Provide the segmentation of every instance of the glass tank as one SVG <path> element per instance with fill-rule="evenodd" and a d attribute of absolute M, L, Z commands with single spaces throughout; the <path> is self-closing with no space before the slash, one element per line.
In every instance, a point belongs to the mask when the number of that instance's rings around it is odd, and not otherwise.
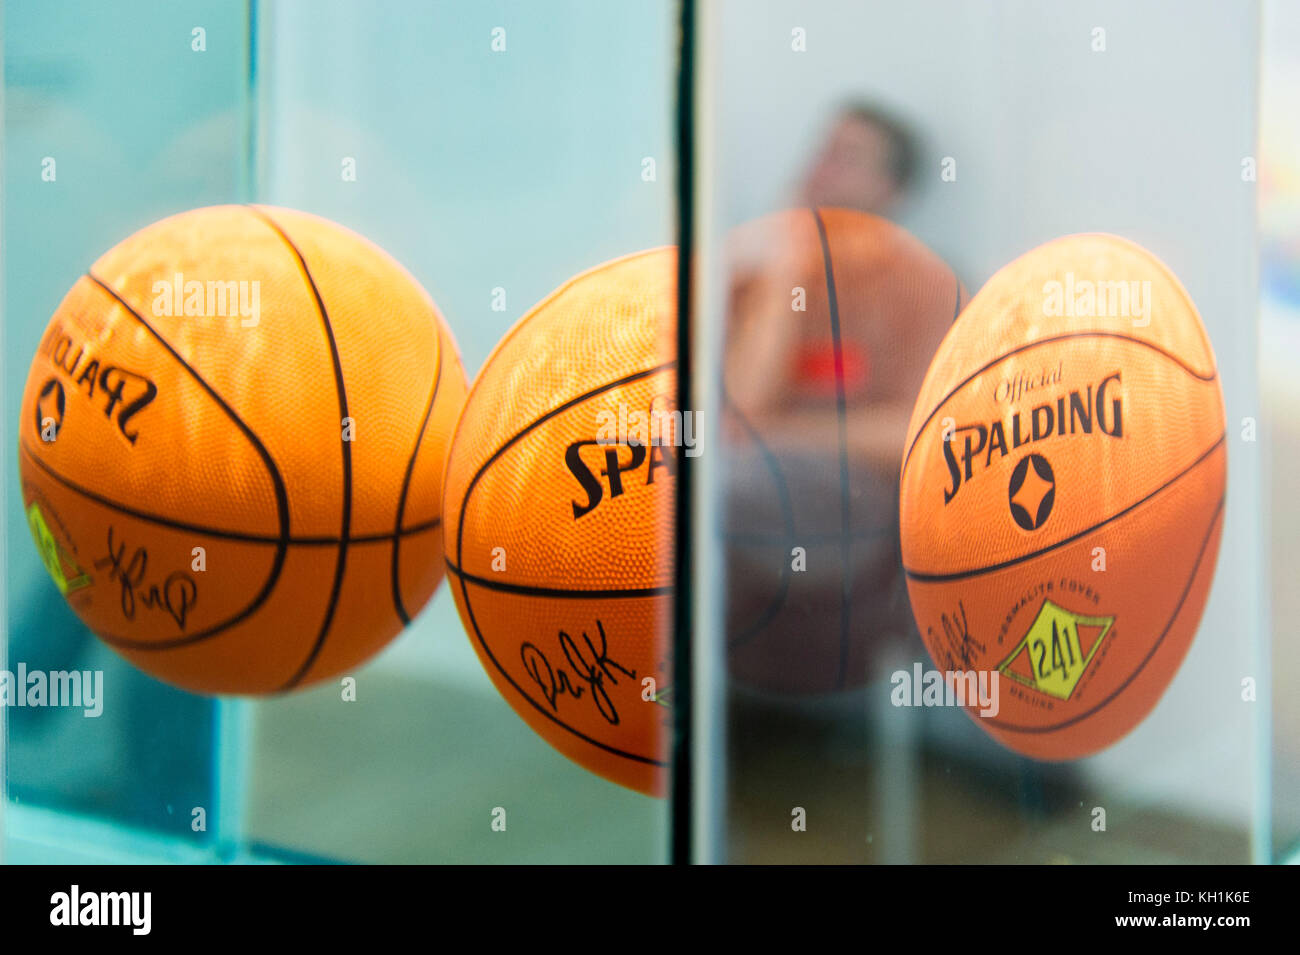
<path fill-rule="evenodd" d="M 9 671 L 95 673 L 101 695 L 92 708 L 7 706 L 5 850 L 6 861 L 659 862 L 667 859 L 667 802 L 592 774 L 547 743 L 507 704 L 479 660 L 445 579 L 397 639 L 360 667 L 293 693 L 191 694 L 145 674 L 96 638 L 52 582 L 33 540 L 19 479 L 17 419 L 30 364 L 64 295 L 104 252 L 152 222 L 195 208 L 238 203 L 301 210 L 343 225 L 379 246 L 421 284 L 442 315 L 471 382 L 509 329 L 556 289 L 604 262 L 672 244 L 675 231 L 673 108 L 676 12 L 669 2 L 603 9 L 590 4 L 346 3 L 16 4 L 5 8 L 5 283 L 6 650 Z M 382 567 L 364 586 L 360 602 L 388 600 L 389 579 Z M 261 324 L 272 327 L 275 289 L 263 283 Z M 368 421 L 357 410 L 356 470 L 359 478 Z M 391 301 L 376 299 L 364 321 L 383 324 Z M 662 600 L 641 629 L 668 625 Z"/>
<path fill-rule="evenodd" d="M 3 8 L 3 632 L 0 636 L 0 859 L 8 863 L 1260 863 L 1294 861 L 1300 841 L 1300 658 L 1290 634 L 1297 555 L 1294 357 L 1300 353 L 1299 15 L 1283 2 L 1032 3 L 1028 0 L 535 2 L 284 0 L 129 2 L 10 0 Z"/>

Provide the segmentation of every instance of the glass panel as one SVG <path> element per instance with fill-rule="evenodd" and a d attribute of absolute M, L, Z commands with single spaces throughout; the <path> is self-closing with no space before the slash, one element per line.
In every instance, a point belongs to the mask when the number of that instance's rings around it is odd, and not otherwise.
<path fill-rule="evenodd" d="M 677 448 L 642 444 L 616 427 L 611 443 L 597 444 L 608 414 L 669 410 L 674 397 L 675 194 L 672 119 L 676 16 L 674 5 L 335 3 L 129 5 L 10 3 L 5 8 L 5 429 L 16 421 L 29 366 L 63 294 L 113 244 L 161 217 L 206 205 L 257 201 L 275 209 L 232 213 L 278 228 L 281 271 L 270 270 L 247 229 L 218 246 L 260 290 L 260 317 L 240 328 L 195 317 L 195 367 L 226 382 L 211 391 L 244 415 L 281 398 L 289 417 L 250 425 L 287 487 L 288 531 L 230 530 L 221 489 L 176 518 L 187 534 L 218 530 L 231 564 L 258 567 L 280 546 L 299 604 L 277 603 L 278 624 L 251 623 L 240 646 L 194 655 L 181 683 L 270 690 L 266 656 L 329 606 L 348 635 L 383 642 L 358 622 L 372 612 L 414 619 L 375 659 L 349 666 L 327 626 L 297 677 L 331 673 L 314 687 L 266 696 L 188 694 L 142 673 L 98 641 L 60 596 L 33 545 L 18 481 L 8 482 L 8 667 L 103 672 L 104 714 L 93 720 L 70 708 L 9 708 L 7 861 L 181 859 L 390 862 L 656 862 L 667 857 L 667 803 L 645 792 L 666 787 L 671 680 L 666 630 L 671 614 L 671 511 Z M 205 447 L 199 396 L 175 470 L 215 469 L 237 484 L 246 446 Z M 458 514 L 439 519 L 441 464 L 462 403 L 464 383 L 482 376 L 461 451 L 445 475 Z M 439 344 L 396 332 L 415 279 L 446 322 Z M 380 289 L 366 283 L 388 260 L 290 209 L 316 214 L 361 234 L 402 265 Z M 194 615 L 229 598 L 215 544 Z M 424 607 L 421 588 L 444 566 L 440 535 L 455 525 L 459 549 L 448 578 Z M 313 526 L 316 503 L 333 501 L 350 486 L 352 525 Z M 227 340 L 201 337 L 213 326 L 264 346 L 225 367 Z M 320 308 L 337 362 L 319 335 L 291 337 L 292 322 Z M 395 461 L 409 469 L 401 504 L 382 498 Z M 176 609 L 177 593 L 131 591 L 138 607 Z M 356 344 L 379 339 L 385 356 L 358 364 Z M 200 248 L 224 226 L 212 219 L 188 236 Z M 416 426 L 437 466 L 408 452 Z M 339 380 L 352 413 L 330 418 Z M 110 562 L 95 569 L 118 583 L 131 572 Z M 151 247 L 169 269 L 177 247 Z M 57 179 L 43 180 L 45 156 L 57 160 Z"/>
<path fill-rule="evenodd" d="M 1300 247 L 1295 238 L 1300 207 L 1300 59 L 1300 10 L 1279 1 L 1264 4 L 1260 120 L 1260 361 L 1261 435 L 1266 485 L 1264 529 L 1269 541 L 1268 554 L 1271 640 L 1269 669 L 1272 676 L 1271 823 L 1273 858 L 1292 861 L 1300 856 L 1300 697 L 1289 690 L 1300 682 L 1300 653 L 1291 624 L 1300 614 L 1300 596 L 1294 584 L 1300 570 L 1300 509 L 1293 489 L 1300 485 L 1300 438 L 1296 426 L 1300 394 L 1296 390 L 1295 361 L 1300 354 Z"/>
<path fill-rule="evenodd" d="M 1258 409 L 1254 180 L 1243 181 L 1254 152 L 1258 22 L 1251 4 L 1225 18 L 1216 4 L 1094 5 L 1076 11 L 1032 3 L 799 4 L 771 1 L 711 4 L 701 15 L 702 148 L 698 206 L 705 314 L 720 328 L 716 556 L 727 577 L 718 626 L 724 637 L 726 747 L 711 756 L 726 778 L 720 856 L 734 862 L 1241 862 L 1262 858 L 1267 774 L 1267 698 L 1259 446 L 1242 423 Z M 951 673 L 980 697 L 965 713 Z M 1064 241 L 1030 252 L 1076 232 L 1113 235 Z"/>
<path fill-rule="evenodd" d="M 262 18 L 264 53 L 263 170 L 267 202 L 313 211 L 352 227 L 383 245 L 420 279 L 448 320 L 470 380 L 483 370 L 490 354 L 520 317 L 572 277 L 612 259 L 673 241 L 671 125 L 673 9 L 669 3 L 594 8 L 584 3 L 508 4 L 271 4 Z M 666 843 L 665 804 L 586 771 L 545 741 L 502 700 L 466 634 L 448 579 L 423 613 L 358 679 L 356 703 L 343 703 L 334 684 L 253 707 L 248 839 L 315 855 L 359 861 L 473 861 L 642 862 L 663 859 Z M 564 660 L 553 633 L 525 621 L 537 604 L 506 607 L 557 671 Z M 503 652 L 486 622 L 484 640 L 517 678 L 520 635 L 505 633 Z M 583 600 L 571 600 L 554 610 L 577 628 L 594 627 Z M 503 537 L 505 574 L 528 558 L 526 540 Z M 583 494 L 575 482 L 558 486 L 549 514 Z M 565 360 L 561 345 L 538 340 L 550 368 Z M 525 472 L 508 492 L 512 498 L 532 495 Z M 517 430 L 528 422 L 505 407 L 496 415 Z M 629 680 L 612 690 L 625 720 Z M 504 809 L 509 838 L 494 829 L 495 812 Z M 537 544 L 559 561 L 562 542 Z M 571 311 L 563 320 L 582 328 L 585 315 Z M 552 714 L 567 722 L 562 695 Z M 471 584 L 467 603 L 484 613 Z M 563 447 L 548 462 L 563 469 Z"/>
<path fill-rule="evenodd" d="M 7 706 L 8 862 L 130 858 L 137 847 L 118 853 L 112 840 L 91 838 L 80 821 L 98 816 L 139 835 L 135 846 L 177 842 L 176 850 L 213 844 L 219 833 L 191 829 L 191 808 L 214 806 L 218 797 L 213 744 L 218 712 L 214 700 L 182 693 L 142 674 L 93 637 L 59 595 L 34 546 L 17 472 L 18 414 L 30 365 L 50 319 L 68 290 L 103 252 L 144 225 L 180 209 L 249 197 L 247 157 L 249 47 L 247 6 L 181 2 L 150 10 L 150 16 L 124 17 L 121 8 L 92 3 L 60 4 L 17 2 L 5 6 L 4 356 L 6 413 L 2 419 L 6 500 L 7 670 L 34 692 L 38 675 L 76 671 L 102 679 L 102 696 L 90 707 Z M 161 77 L 185 77 L 167 98 L 154 95 Z M 205 52 L 192 49 L 196 26 L 214 40 Z"/>

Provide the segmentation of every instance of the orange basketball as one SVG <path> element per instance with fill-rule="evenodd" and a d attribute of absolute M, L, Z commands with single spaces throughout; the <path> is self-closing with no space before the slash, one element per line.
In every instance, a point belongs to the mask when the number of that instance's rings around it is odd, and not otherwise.
<path fill-rule="evenodd" d="M 268 693 L 309 684 L 352 669 L 382 648 L 426 602 L 441 579 L 441 476 L 446 446 L 465 393 L 465 379 L 450 332 L 420 285 L 381 249 L 336 224 L 301 212 L 261 206 L 220 206 L 178 214 L 141 230 L 105 254 L 70 290 L 48 326 L 28 378 L 21 409 L 19 457 L 24 501 L 33 534 L 52 578 L 84 623 L 128 660 L 167 683 L 204 693 Z"/>
<path fill-rule="evenodd" d="M 939 671 L 997 673 L 1000 699 L 997 712 L 974 720 L 1008 747 L 1036 758 L 1059 760 L 1089 755 L 1123 737 L 1151 711 L 1174 676 L 1194 636 L 1213 576 L 1223 519 L 1226 461 L 1224 408 L 1212 349 L 1191 299 L 1171 272 L 1149 252 L 1121 238 L 1098 234 L 1070 236 L 1045 244 L 1001 269 L 969 303 L 934 357 L 912 417 L 901 474 L 901 544 L 911 603 L 930 655 Z"/>
<path fill-rule="evenodd" d="M 451 447 L 445 483 L 446 559 L 457 606 L 475 650 L 498 690 L 529 725 L 563 754 L 609 779 L 649 794 L 664 792 L 671 679 L 667 626 L 671 613 L 673 503 L 678 454 L 663 414 L 657 431 L 646 431 L 653 410 L 671 415 L 676 403 L 675 356 L 676 251 L 664 247 L 615 260 L 570 280 L 521 319 L 490 356 L 470 392 Z"/>
<path fill-rule="evenodd" d="M 808 694 L 858 688 L 868 681 L 879 658 L 910 633 L 911 619 L 898 558 L 898 475 L 909 414 L 933 355 L 968 297 L 949 265 L 914 236 L 886 219 L 846 208 L 787 209 L 745 224 L 730 234 L 732 275 L 721 414 L 729 439 L 722 458 L 727 578 L 727 656 L 730 676 L 742 686 L 783 694 Z M 797 546 L 805 564 L 796 570 L 791 554 Z"/>

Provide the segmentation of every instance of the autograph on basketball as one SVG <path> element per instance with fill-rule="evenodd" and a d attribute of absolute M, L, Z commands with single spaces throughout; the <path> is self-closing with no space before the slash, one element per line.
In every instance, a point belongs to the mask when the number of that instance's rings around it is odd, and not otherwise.
<path fill-rule="evenodd" d="M 601 621 L 597 620 L 598 641 L 594 642 L 585 629 L 578 640 L 562 629 L 558 635 L 558 643 L 569 669 L 553 665 L 543 651 L 531 642 L 524 642 L 520 649 L 522 662 L 529 675 L 553 710 L 558 712 L 560 698 L 566 696 L 579 700 L 588 692 L 601 716 L 611 725 L 619 724 L 620 718 L 606 685 L 618 686 L 620 673 L 631 680 L 636 680 L 636 673 L 609 657 L 606 634 Z"/>
<path fill-rule="evenodd" d="M 981 656 L 985 650 L 984 645 L 971 637 L 965 608 L 961 600 L 957 601 L 957 610 L 952 614 L 942 613 L 940 622 L 948 645 L 946 656 L 949 669 L 957 669 L 957 656 L 960 656 L 961 669 L 971 669 L 977 656 L 971 652 L 973 644 Z M 933 639 L 934 631 L 933 627 L 927 627 L 927 634 Z"/>
<path fill-rule="evenodd" d="M 189 612 L 197 597 L 197 584 L 191 576 L 181 571 L 173 571 L 165 579 L 160 587 L 156 583 L 145 586 L 144 581 L 148 565 L 148 551 L 143 547 L 136 547 L 129 560 L 125 559 L 128 548 L 126 543 L 116 544 L 114 530 L 110 524 L 107 534 L 108 555 L 93 562 L 96 569 L 108 568 L 107 581 L 119 581 L 121 608 L 126 620 L 134 620 L 138 602 L 146 609 L 161 608 L 169 614 L 180 629 L 184 629 Z"/>

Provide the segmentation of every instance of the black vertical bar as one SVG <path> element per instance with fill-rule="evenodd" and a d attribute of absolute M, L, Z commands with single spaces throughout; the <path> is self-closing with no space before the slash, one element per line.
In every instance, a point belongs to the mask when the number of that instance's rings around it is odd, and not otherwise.
<path fill-rule="evenodd" d="M 694 539 L 691 512 L 694 490 L 692 458 L 681 453 L 677 478 L 673 629 L 674 682 L 673 709 L 672 772 L 670 795 L 671 863 L 690 864 L 692 857 L 692 759 L 694 683 L 691 662 L 694 601 L 691 586 L 693 566 L 692 547 Z M 677 386 L 678 408 L 684 413 L 692 408 L 691 315 L 692 242 L 694 222 L 694 133 L 695 0 L 681 0 L 681 13 L 676 94 L 676 138 L 678 223 L 677 344 Z"/>

